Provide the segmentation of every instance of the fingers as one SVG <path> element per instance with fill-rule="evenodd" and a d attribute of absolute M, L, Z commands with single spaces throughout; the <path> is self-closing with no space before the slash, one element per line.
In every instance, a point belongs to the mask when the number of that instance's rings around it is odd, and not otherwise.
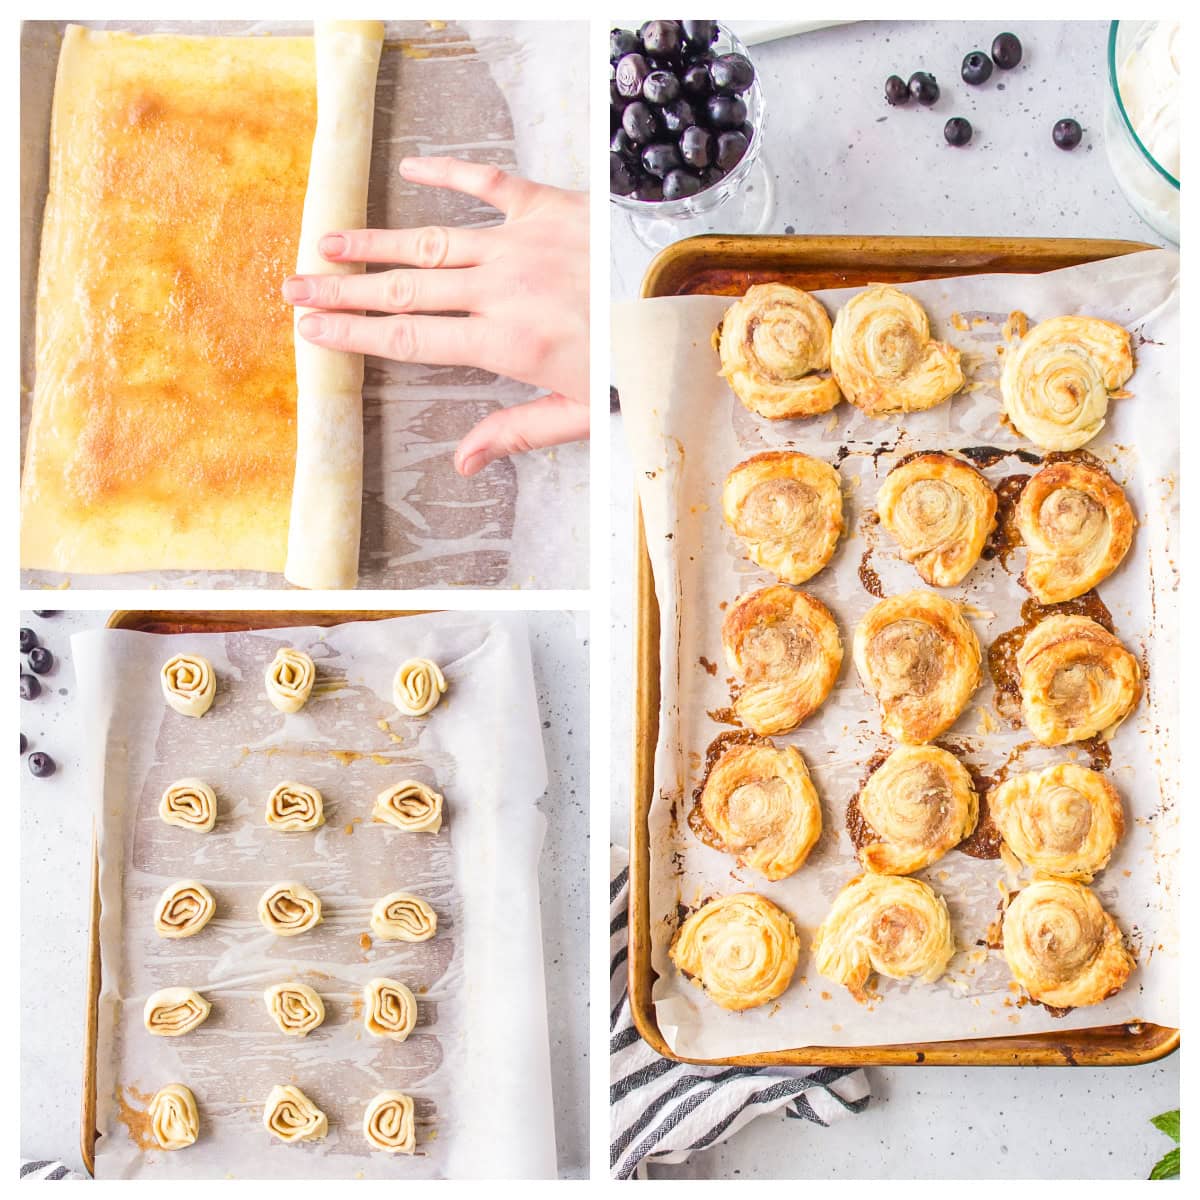
<path fill-rule="evenodd" d="M 496 252 L 490 229 L 454 228 L 430 226 L 410 229 L 392 230 L 358 230 L 331 232 L 320 239 L 319 250 L 328 261 L 401 264 L 425 269 L 470 267 L 490 260 Z"/>
<path fill-rule="evenodd" d="M 430 271 L 394 270 L 369 274 L 341 275 L 308 275 L 291 277 L 283 284 L 283 296 L 288 302 L 316 309 L 361 311 L 391 313 L 426 312 L 475 312 L 482 291 L 478 273 L 473 267 L 459 270 Z"/>
<path fill-rule="evenodd" d="M 482 318 L 417 315 L 413 316 L 363 316 L 326 312 L 306 314 L 298 323 L 297 330 L 307 339 L 320 346 L 404 362 L 415 362 L 433 365 L 462 365 L 497 371 L 496 363 L 503 352 L 492 323 Z"/>
<path fill-rule="evenodd" d="M 494 166 L 446 157 L 410 157 L 402 160 L 399 169 L 402 176 L 411 182 L 450 189 L 473 196 L 506 214 L 534 196 L 539 186 Z"/>
<path fill-rule="evenodd" d="M 583 439 L 589 437 L 589 416 L 586 404 L 569 400 L 557 393 L 522 404 L 493 412 L 478 424 L 462 439 L 455 453 L 455 467 L 464 476 L 474 475 L 495 460 L 512 454 Z"/>

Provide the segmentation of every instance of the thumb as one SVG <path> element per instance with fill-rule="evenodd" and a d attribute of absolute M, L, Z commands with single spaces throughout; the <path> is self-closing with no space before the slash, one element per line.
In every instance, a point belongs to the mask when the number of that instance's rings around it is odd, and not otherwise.
<path fill-rule="evenodd" d="M 476 474 L 493 461 L 512 454 L 583 439 L 589 437 L 589 412 L 586 404 L 571 400 L 556 392 L 525 403 L 493 412 L 483 419 L 461 440 L 455 454 L 455 467 L 464 478 Z"/>

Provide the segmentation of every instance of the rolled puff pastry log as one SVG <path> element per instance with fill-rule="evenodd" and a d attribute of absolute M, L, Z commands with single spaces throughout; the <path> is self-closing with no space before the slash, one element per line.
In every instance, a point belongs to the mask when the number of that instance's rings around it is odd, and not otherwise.
<path fill-rule="evenodd" d="M 726 1009 L 740 1011 L 770 1002 L 787 990 L 798 962 L 800 943 L 793 920 L 769 900 L 752 892 L 716 898 L 689 916 L 675 934 L 669 953 L 677 968 L 703 989 L 713 1002 Z"/>
<path fill-rule="evenodd" d="M 282 1033 L 288 1036 L 303 1037 L 317 1028 L 324 1022 L 326 1014 L 322 999 L 316 991 L 305 984 L 289 982 L 271 986 L 264 991 L 263 997 L 266 1008 Z"/>
<path fill-rule="evenodd" d="M 189 880 L 170 884 L 162 893 L 156 906 L 154 921 L 155 929 L 159 936 L 170 939 L 190 937 L 199 932 L 211 920 L 216 910 L 215 900 L 210 891 L 201 883 Z"/>
<path fill-rule="evenodd" d="M 842 643 L 833 617 L 822 603 L 810 595 L 780 584 L 739 597 L 730 607 L 722 624 L 722 645 L 729 667 L 743 682 L 733 706 L 738 720 L 759 735 L 785 732 L 796 727 L 824 702 L 837 679 L 842 659 Z"/>
<path fill-rule="evenodd" d="M 313 660 L 307 653 L 291 648 L 284 647 L 277 650 L 275 657 L 265 670 L 265 685 L 268 698 L 274 707 L 285 713 L 296 713 L 307 701 L 314 685 L 316 672 Z"/>
<path fill-rule="evenodd" d="M 322 921 L 322 906 L 319 897 L 305 885 L 295 882 L 275 884 L 266 890 L 259 899 L 257 911 L 260 921 L 267 930 L 281 937 L 296 936 L 313 928 Z"/>
<path fill-rule="evenodd" d="M 276 1085 L 271 1091 L 264 1105 L 263 1118 L 264 1125 L 268 1132 L 285 1143 L 319 1139 L 325 1137 L 328 1131 L 328 1117 L 299 1088 L 292 1085 Z"/>
<path fill-rule="evenodd" d="M 1023 864 L 1048 875 L 1088 882 L 1107 865 L 1112 852 L 1124 832 L 1124 820 L 1120 797 L 1110 782 L 1101 774 L 1075 763 L 1059 763 L 1043 770 L 1015 775 L 993 789 L 988 796 L 988 809 L 1008 848 Z"/>
<path fill-rule="evenodd" d="M 177 654 L 166 662 L 161 669 L 160 678 L 163 694 L 169 706 L 181 714 L 190 717 L 201 717 L 209 710 L 215 697 L 216 677 L 209 661 L 202 656 L 189 654 Z"/>
<path fill-rule="evenodd" d="M 1032 595 L 1042 604 L 1060 603 L 1083 594 L 1115 571 L 1131 545 L 1136 522 L 1125 493 L 1102 467 L 1083 462 L 1061 461 L 1044 466 L 1024 486 L 1016 510 L 1018 528 L 1028 553 L 1023 578 Z"/>
<path fill-rule="evenodd" d="M 858 796 L 859 813 L 876 837 L 859 847 L 860 862 L 871 873 L 908 876 L 936 861 L 974 831 L 978 818 L 978 798 L 968 771 L 952 754 L 936 746 L 898 746 L 869 778 Z"/>
<path fill-rule="evenodd" d="M 374 978 L 364 986 L 364 1028 L 373 1036 L 387 1038 L 397 1041 L 405 1041 L 416 1025 L 417 1015 L 417 1003 L 412 991 L 404 984 L 388 978 Z"/>
<path fill-rule="evenodd" d="M 891 286 L 874 284 L 856 295 L 838 312 L 832 332 L 831 363 L 835 379 L 848 400 L 869 415 L 875 416 L 924 410 L 938 405 L 960 390 L 964 382 L 958 349 L 931 339 L 927 313 L 915 299 Z"/>
<path fill-rule="evenodd" d="M 409 716 L 425 716 L 436 707 L 447 689 L 447 682 L 439 666 L 430 659 L 416 658 L 405 661 L 398 669 L 393 682 L 393 700 L 399 710 Z"/>
<path fill-rule="evenodd" d="M 440 830 L 442 823 L 443 796 L 427 785 L 415 780 L 405 780 L 381 792 L 376 798 L 372 813 L 374 818 L 406 831 L 436 833 Z"/>
<path fill-rule="evenodd" d="M 1007 349 L 1001 376 L 1001 390 L 1004 412 L 1018 432 L 1044 450 L 1063 451 L 1077 449 L 1095 437 L 1104 424 L 1111 392 L 1118 390 L 1134 372 L 1129 331 L 1113 323 L 1092 317 L 1065 316 L 1048 319 L 1034 326 L 1018 344 Z"/>
<path fill-rule="evenodd" d="M 370 922 L 372 931 L 378 939 L 411 942 L 421 942 L 431 939 L 437 931 L 437 914 L 425 900 L 405 892 L 397 891 L 380 898 L 373 907 Z"/>
<path fill-rule="evenodd" d="M 368 1104 L 364 1113 L 363 1132 L 365 1139 L 376 1149 L 392 1153 L 414 1154 L 415 1150 L 415 1131 L 414 1102 L 410 1096 L 395 1090 L 380 1092 Z"/>
<path fill-rule="evenodd" d="M 203 1023 L 211 1013 L 212 1004 L 193 989 L 185 987 L 171 987 L 151 993 L 144 1007 L 144 1025 L 148 1032 L 157 1036 L 175 1037 L 189 1033 Z"/>
<path fill-rule="evenodd" d="M 877 510 L 881 523 L 897 542 L 904 560 L 913 564 L 924 581 L 934 587 L 949 587 L 960 583 L 977 561 L 995 522 L 998 498 L 984 476 L 974 467 L 950 455 L 938 452 L 917 455 L 891 470 L 877 495 Z"/>
<path fill-rule="evenodd" d="M 172 783 L 164 792 L 159 805 L 159 814 L 162 821 L 167 824 L 202 833 L 210 832 L 215 825 L 217 814 L 217 798 L 212 788 L 199 779 L 187 778 Z"/>
<path fill-rule="evenodd" d="M 829 373 L 831 324 L 824 307 L 806 291 L 781 284 L 755 284 L 724 313 L 716 338 L 721 361 L 721 373 L 743 406 L 770 420 L 826 413 L 842 399 L 836 383 Z"/>
<path fill-rule="evenodd" d="M 1028 633 L 1016 656 L 1023 718 L 1037 741 L 1052 746 L 1099 736 L 1109 740 L 1122 721 L 1136 708 L 1142 693 L 1142 674 L 1139 662 L 1115 636 L 1091 619 L 1080 615 L 1053 615 L 1043 620 Z"/>
<path fill-rule="evenodd" d="M 784 878 L 800 869 L 823 829 L 820 803 L 803 757 L 795 747 L 756 742 L 731 746 L 711 768 L 699 798 L 697 815 L 712 837 L 706 839 L 772 881 Z"/>
<path fill-rule="evenodd" d="M 322 794 L 316 788 L 291 781 L 284 781 L 277 785 L 269 795 L 266 808 L 266 825 L 284 832 L 312 831 L 325 823 Z"/>
<path fill-rule="evenodd" d="M 932 983 L 942 976 L 956 949 L 946 902 L 925 883 L 906 876 L 867 874 L 854 879 L 840 892 L 816 935 L 814 946 L 815 967 L 822 976 L 844 985 L 860 1003 L 870 999 L 868 985 L 873 972 L 895 979 L 914 978 L 923 983 Z"/>
<path fill-rule="evenodd" d="M 981 653 L 976 635 L 957 604 L 931 592 L 915 591 L 881 600 L 867 612 L 856 629 L 853 650 L 854 663 L 865 688 L 881 705 L 883 730 L 898 741 L 918 745 L 933 740 L 953 724 L 979 684 Z"/>
<path fill-rule="evenodd" d="M 362 497 L 362 356 L 318 347 L 295 332 L 297 391 L 297 447 L 285 575 L 289 582 L 305 588 L 347 588 L 357 583 Z M 382 21 L 316 21 L 314 30 L 317 71 L 317 117 L 299 245 L 297 272 L 346 274 L 362 271 L 362 264 L 331 263 L 319 253 L 319 241 L 327 233 L 364 228 L 370 169 L 376 79 L 384 32 Z M 296 307 L 296 323 L 311 310 Z"/>
<path fill-rule="evenodd" d="M 1087 886 L 1065 879 L 1040 879 L 1028 885 L 1010 902 L 1003 920 L 1004 954 L 1014 978 L 1034 1000 L 1057 1009 L 1094 1005 L 1121 990 L 1136 964 L 1116 923 Z"/>
<path fill-rule="evenodd" d="M 746 551 L 751 560 L 788 583 L 801 584 L 819 572 L 830 561 L 844 526 L 840 478 L 833 466 L 800 452 L 770 451 L 758 454 L 737 466 L 727 477 L 723 492 L 723 511 L 726 522 L 746 545 Z"/>
<path fill-rule="evenodd" d="M 158 1090 L 151 1099 L 148 1109 L 151 1131 L 158 1146 L 164 1150 L 173 1151 L 183 1149 L 195 1143 L 199 1134 L 199 1115 L 194 1095 L 188 1087 L 180 1083 L 171 1083 Z"/>

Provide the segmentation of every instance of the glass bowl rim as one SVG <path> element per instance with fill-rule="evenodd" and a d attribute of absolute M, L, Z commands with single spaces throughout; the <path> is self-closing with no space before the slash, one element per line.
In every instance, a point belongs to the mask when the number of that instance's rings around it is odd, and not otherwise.
<path fill-rule="evenodd" d="M 1117 75 L 1116 52 L 1116 43 L 1118 31 L 1121 21 L 1115 20 L 1110 22 L 1107 50 L 1108 77 L 1110 90 L 1125 128 L 1143 157 L 1152 168 L 1176 190 L 1180 188 L 1180 181 L 1160 164 L 1143 143 L 1134 127 L 1123 102 Z"/>

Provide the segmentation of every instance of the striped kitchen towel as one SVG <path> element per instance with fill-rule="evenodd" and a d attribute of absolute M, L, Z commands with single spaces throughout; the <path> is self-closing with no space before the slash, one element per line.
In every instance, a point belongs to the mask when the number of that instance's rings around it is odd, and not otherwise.
<path fill-rule="evenodd" d="M 20 1180 L 80 1180 L 86 1177 L 73 1171 L 60 1162 L 49 1160 L 27 1160 L 22 1158 L 20 1162 Z"/>
<path fill-rule="evenodd" d="M 627 992 L 628 854 L 614 846 L 610 878 L 610 1172 L 614 1178 L 645 1177 L 646 1161 L 682 1163 L 693 1152 L 721 1143 L 756 1116 L 786 1106 L 787 1116 L 825 1125 L 866 1108 L 870 1095 L 868 1079 L 862 1069 L 829 1067 L 813 1069 L 700 1067 L 659 1057 L 641 1038 L 633 1024 Z"/>

